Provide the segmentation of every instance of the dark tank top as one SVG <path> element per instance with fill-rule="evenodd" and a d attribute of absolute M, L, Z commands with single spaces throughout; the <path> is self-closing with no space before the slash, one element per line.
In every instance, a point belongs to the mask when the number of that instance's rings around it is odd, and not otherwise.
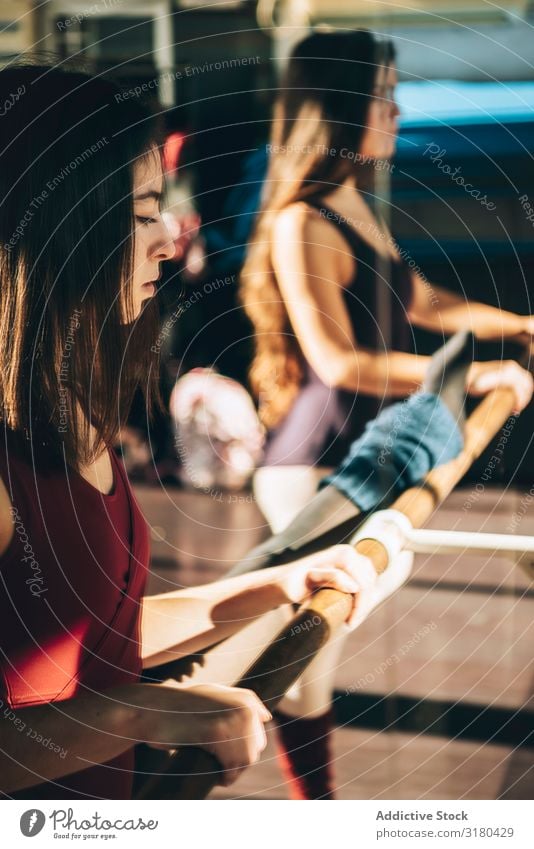
<path fill-rule="evenodd" d="M 0 425 L 0 473 L 11 500 L 15 529 L 7 550 L 0 558 L 0 690 L 1 710 L 15 714 L 27 707 L 53 702 L 60 712 L 63 700 L 139 680 L 142 667 L 140 649 L 140 601 L 144 592 L 149 560 L 149 529 L 131 490 L 123 464 L 111 449 L 110 454 L 114 476 L 113 493 L 105 495 L 70 468 L 43 474 L 18 453 L 4 427 Z M 83 798 L 92 799 L 127 799 L 131 797 L 134 765 L 134 746 L 104 765 L 81 764 L 80 771 L 42 784 L 36 775 L 36 785 L 0 798 L 29 799 Z M 59 759 L 66 757 L 62 739 L 39 739 L 36 731 L 14 718 L 18 731 L 54 752 Z"/>
<path fill-rule="evenodd" d="M 289 411 L 280 424 L 268 433 L 262 465 L 267 466 L 296 464 L 330 466 L 337 466 L 347 453 L 350 443 L 360 435 L 366 423 L 393 400 L 326 387 L 306 360 L 303 377 L 298 394 Z M 412 296 L 411 272 L 406 261 L 384 260 L 369 242 L 364 239 L 353 226 L 324 204 L 319 201 L 307 201 L 336 227 L 349 245 L 357 266 L 354 277 L 343 291 L 343 297 L 357 344 L 378 352 L 397 351 L 408 352 L 412 350 L 412 336 L 407 314 Z M 380 325 L 384 302 L 389 303 L 390 327 L 387 333 Z"/>

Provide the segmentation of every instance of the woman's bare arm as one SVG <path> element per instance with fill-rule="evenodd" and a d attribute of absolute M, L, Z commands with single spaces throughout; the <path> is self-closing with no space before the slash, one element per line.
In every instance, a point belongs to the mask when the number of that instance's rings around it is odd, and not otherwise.
<path fill-rule="evenodd" d="M 137 710 L 124 701 L 124 693 L 113 689 L 101 694 L 93 693 L 59 702 L 13 710 L 4 704 L 0 716 L 0 788 L 5 794 L 68 775 L 93 765 L 111 760 L 136 744 Z"/>
<path fill-rule="evenodd" d="M 309 363 L 326 385 L 354 392 L 380 396 L 403 397 L 417 389 L 423 380 L 429 361 L 429 357 L 392 351 L 382 353 L 362 347 L 355 338 L 350 319 L 343 298 L 343 287 L 347 281 L 347 249 L 342 239 L 334 232 L 325 236 L 325 223 L 316 214 L 310 214 L 304 205 L 295 204 L 279 213 L 273 227 L 272 259 L 278 282 L 294 332 Z M 354 262 L 349 266 L 354 274 Z"/>
<path fill-rule="evenodd" d="M 51 782 L 87 768 L 110 761 L 140 741 L 163 751 L 183 746 L 199 746 L 213 753 L 226 771 L 220 780 L 230 784 L 244 767 L 256 761 L 266 742 L 263 723 L 272 717 L 254 693 L 245 689 L 210 685 L 191 687 L 136 683 L 115 686 L 102 693 L 93 693 L 58 702 L 17 710 L 3 710 L 0 722 L 0 790 L 7 795 L 43 782 Z"/>
<path fill-rule="evenodd" d="M 263 614 L 283 604 L 303 601 L 314 589 L 327 586 L 352 594 L 358 587 L 353 578 L 361 557 L 349 546 L 334 546 L 288 564 L 236 576 L 202 586 L 143 598 L 141 634 L 142 638 L 142 657 L 146 668 L 192 654 L 229 636 Z"/>
<path fill-rule="evenodd" d="M 496 339 L 516 337 L 524 333 L 531 333 L 530 326 L 532 320 L 530 316 L 523 316 L 475 301 L 470 301 L 459 295 L 434 284 L 426 283 L 418 273 L 412 273 L 414 295 L 409 313 L 410 320 L 415 324 L 440 334 L 451 335 L 460 330 L 469 329 L 480 339 Z"/>
<path fill-rule="evenodd" d="M 145 596 L 142 601 L 141 636 L 143 666 L 147 668 L 195 653 L 226 638 L 261 615 L 288 601 L 276 579 L 282 576 L 284 566 L 237 576 L 198 587 L 194 587 L 151 596 Z"/>

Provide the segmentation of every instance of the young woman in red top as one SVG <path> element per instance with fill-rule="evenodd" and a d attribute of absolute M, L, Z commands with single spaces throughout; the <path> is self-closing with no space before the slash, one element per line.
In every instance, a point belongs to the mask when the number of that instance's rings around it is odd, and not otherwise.
<path fill-rule="evenodd" d="M 300 601 L 316 586 L 329 585 L 353 594 L 358 588 L 355 577 L 362 560 L 349 547 L 340 547 L 295 564 L 148 598 L 144 593 L 149 557 L 147 526 L 133 496 L 123 466 L 110 448 L 125 420 L 134 391 L 141 386 L 150 410 L 158 397 L 153 349 L 158 327 L 154 295 L 161 262 L 173 256 L 174 247 L 160 215 L 163 176 L 157 121 L 138 99 L 122 95 L 113 83 L 84 74 L 44 66 L 18 65 L 0 71 L 0 102 L 12 104 L 3 116 L 0 161 L 0 633 L 0 795 L 6 798 L 127 798 L 131 795 L 134 745 L 138 742 L 165 749 L 194 744 L 206 747 L 221 760 L 227 784 L 258 756 L 265 744 L 264 723 L 270 715 L 253 693 L 228 687 L 141 684 L 140 670 L 194 652 L 231 634 L 247 622 L 288 601 Z"/>

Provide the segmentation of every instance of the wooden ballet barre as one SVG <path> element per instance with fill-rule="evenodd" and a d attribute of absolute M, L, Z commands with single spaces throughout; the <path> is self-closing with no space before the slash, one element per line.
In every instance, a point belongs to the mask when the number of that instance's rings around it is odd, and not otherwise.
<path fill-rule="evenodd" d="M 270 710 L 276 707 L 292 684 L 296 681 L 331 635 L 349 617 L 352 607 L 352 598 L 347 594 L 329 588 L 317 591 L 259 656 L 236 685 L 253 690 Z M 449 494 L 512 414 L 515 401 L 513 390 L 506 388 L 498 388 L 490 392 L 477 406 L 466 422 L 464 434 L 464 447 L 456 459 L 431 471 L 421 485 L 405 491 L 393 504 L 391 510 L 404 515 L 413 527 L 421 527 Z M 137 795 L 137 799 L 204 799 L 219 782 L 221 767 L 216 758 L 205 750 L 195 747 L 186 747 L 170 756 L 165 771 L 150 776 Z M 376 538 L 365 537 L 355 543 L 355 550 L 371 560 L 378 575 L 386 570 L 389 558 L 386 546 Z"/>

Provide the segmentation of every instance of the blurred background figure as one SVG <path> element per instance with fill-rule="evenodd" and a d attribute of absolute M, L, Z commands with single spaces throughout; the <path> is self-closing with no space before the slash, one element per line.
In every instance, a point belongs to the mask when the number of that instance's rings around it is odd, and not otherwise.
<path fill-rule="evenodd" d="M 261 457 L 264 438 L 264 431 L 249 395 L 243 387 L 234 380 L 219 375 L 211 369 L 197 369 L 192 370 L 178 380 L 171 393 L 170 410 L 175 432 L 175 445 L 181 460 L 180 479 L 183 483 L 209 491 L 218 489 L 237 490 L 245 487 Z"/>
<path fill-rule="evenodd" d="M 338 32 L 317 32 L 300 41 L 293 50 L 276 100 L 262 204 L 241 276 L 242 299 L 255 331 L 255 352 L 249 375 L 268 434 L 262 463 L 253 480 L 256 499 L 275 534 L 283 530 L 315 493 L 318 481 L 344 458 L 351 443 L 384 406 L 419 389 L 429 366 L 429 357 L 420 354 L 413 342 L 413 327 L 420 326 L 440 337 L 468 328 L 481 339 L 531 339 L 534 319 L 477 302 L 446 290 L 414 269 L 390 232 L 380 211 L 382 176 L 391 168 L 397 140 L 399 109 L 396 101 L 397 73 L 393 43 L 366 30 Z M 283 766 L 295 799 L 334 798 L 329 737 L 332 718 L 329 693 L 343 644 L 337 634 L 307 669 L 277 710 Z M 466 375 L 465 393 L 478 395 L 501 382 L 516 390 L 518 411 L 530 401 L 532 377 L 512 361 L 506 365 L 499 360 L 473 363 Z"/>

